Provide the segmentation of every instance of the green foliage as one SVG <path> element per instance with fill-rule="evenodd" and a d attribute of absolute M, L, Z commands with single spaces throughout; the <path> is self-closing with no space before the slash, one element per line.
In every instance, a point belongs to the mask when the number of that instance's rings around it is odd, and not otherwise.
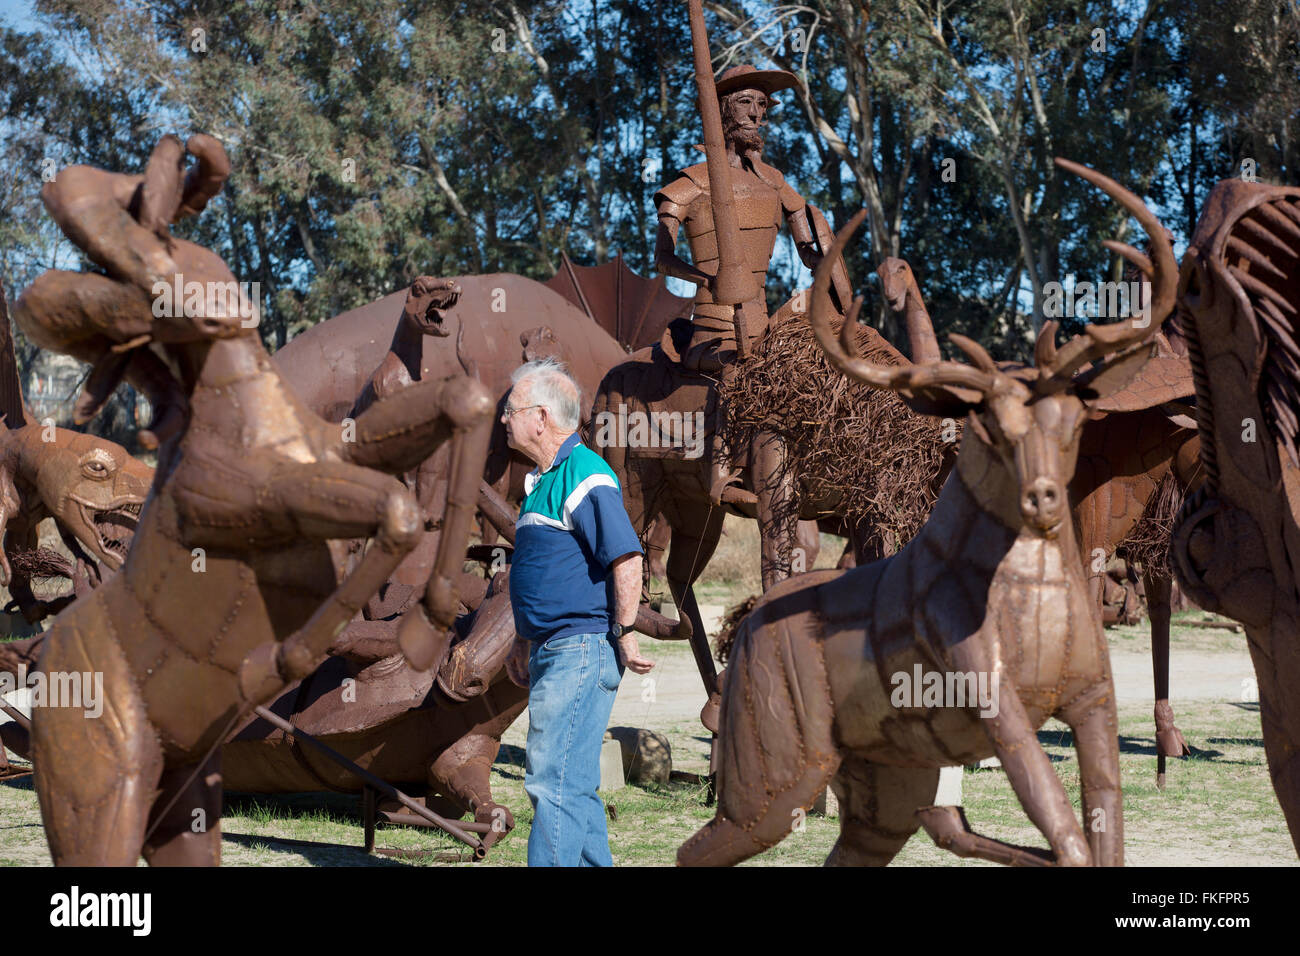
<path fill-rule="evenodd" d="M 46 266 L 73 262 L 37 201 L 43 160 L 138 169 L 161 132 L 205 130 L 225 142 L 236 172 L 211 212 L 179 229 L 219 250 L 241 280 L 260 282 L 268 343 L 276 347 L 301 328 L 401 287 L 417 275 L 507 271 L 547 279 L 565 250 L 579 261 L 600 262 L 620 252 L 642 273 L 650 271 L 653 193 L 677 168 L 698 159 L 699 130 L 685 5 L 677 0 L 435 0 L 425 3 L 255 0 L 245 3 L 101 0 L 38 0 L 39 32 L 0 31 L 0 266 L 12 295 Z M 1099 168 L 1148 199 L 1180 238 L 1187 238 L 1209 186 L 1252 159 L 1261 180 L 1296 182 L 1300 18 L 1284 0 L 1103 2 L 887 0 L 719 0 L 705 5 L 717 70 L 739 61 L 799 72 L 809 95 L 782 94 L 767 131 L 767 158 L 837 223 L 865 204 L 871 212 L 870 233 L 853 251 L 849 269 L 859 283 L 888 254 L 911 260 L 940 332 L 965 331 L 1003 357 L 1025 356 L 1041 316 L 1042 287 L 1067 276 L 1119 279 L 1120 261 L 1099 247 L 1104 236 L 1135 240 L 1133 225 L 1093 188 L 1057 171 L 1050 160 L 1060 154 Z M 808 274 L 783 242 L 773 264 L 770 297 L 781 302 Z M 881 307 L 875 318 L 896 342 L 903 330 Z"/>

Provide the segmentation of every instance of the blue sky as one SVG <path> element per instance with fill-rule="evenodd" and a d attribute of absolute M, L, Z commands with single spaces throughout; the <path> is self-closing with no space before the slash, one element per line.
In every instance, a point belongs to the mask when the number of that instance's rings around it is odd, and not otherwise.
<path fill-rule="evenodd" d="M 31 30 L 39 26 L 33 15 L 33 3 L 29 0 L 0 0 L 0 20 L 12 28 L 23 30 Z"/>

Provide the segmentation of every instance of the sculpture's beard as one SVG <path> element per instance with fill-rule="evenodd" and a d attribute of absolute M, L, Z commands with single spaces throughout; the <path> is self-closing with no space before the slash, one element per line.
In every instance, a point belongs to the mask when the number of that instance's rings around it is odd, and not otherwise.
<path fill-rule="evenodd" d="M 760 130 L 742 127 L 728 117 L 724 121 L 724 135 L 728 142 L 733 144 L 737 153 L 744 155 L 753 152 L 762 154 L 763 140 Z"/>

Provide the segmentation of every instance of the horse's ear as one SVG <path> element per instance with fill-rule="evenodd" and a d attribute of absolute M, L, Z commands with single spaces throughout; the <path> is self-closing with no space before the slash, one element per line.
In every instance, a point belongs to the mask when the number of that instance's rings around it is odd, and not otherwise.
<path fill-rule="evenodd" d="M 1155 353 L 1156 346 L 1153 341 L 1139 343 L 1101 361 L 1090 369 L 1074 377 L 1074 386 L 1077 394 L 1087 402 L 1104 398 L 1122 389 L 1132 381 Z"/>
<path fill-rule="evenodd" d="M 935 417 L 960 419 L 979 406 L 983 399 L 981 394 L 971 389 L 940 385 L 935 385 L 905 390 L 901 390 L 897 393 L 900 400 L 916 413 Z"/>

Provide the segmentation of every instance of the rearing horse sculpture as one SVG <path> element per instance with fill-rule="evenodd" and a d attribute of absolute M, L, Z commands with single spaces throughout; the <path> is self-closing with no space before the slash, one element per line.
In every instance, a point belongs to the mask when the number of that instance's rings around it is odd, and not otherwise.
<path fill-rule="evenodd" d="M 902 368 L 878 366 L 856 355 L 851 341 L 859 299 L 837 341 L 830 324 L 826 269 L 817 269 L 811 321 L 821 346 L 839 370 L 873 387 L 895 390 L 919 413 L 967 418 L 962 447 L 930 520 L 896 556 L 845 572 L 815 572 L 785 581 L 763 595 L 737 634 L 722 693 L 717 814 L 677 854 L 681 865 L 734 864 L 773 845 L 791 831 L 792 816 L 808 809 L 828 782 L 840 799 L 841 833 L 828 863 L 886 865 L 922 823 L 940 845 L 963 855 L 1010 863 L 1123 864 L 1123 835 L 1115 696 L 1105 637 L 1080 563 L 1066 494 L 1089 404 L 1123 387 L 1148 359 L 1151 323 L 1125 322 L 1086 329 L 1058 351 L 1054 345 L 1055 323 L 1046 323 L 1036 343 L 1036 368 L 994 362 L 978 344 L 960 335 L 950 337 L 975 365 L 940 360 Z M 953 808 L 930 807 L 941 768 L 994 756 L 998 756 L 1023 807 L 1051 844 L 1051 853 L 1008 845 L 973 833 Z M 1052 715 L 1071 725 L 1079 757 L 1086 836 L 1034 732 Z M 1086 176 L 1135 214 L 1153 236 L 1155 219 L 1130 192 L 1090 170 Z M 1169 311 L 1176 281 L 1163 254 L 1157 258 L 1155 314 Z M 837 253 L 866 214 L 860 213 L 835 240 Z M 948 698 L 920 691 L 938 684 Z"/>
<path fill-rule="evenodd" d="M 311 413 L 284 383 L 256 332 L 256 309 L 233 308 L 224 293 L 237 285 L 225 263 L 207 249 L 171 236 L 167 225 L 202 208 L 230 174 L 224 150 L 212 137 L 194 136 L 184 148 L 200 161 L 183 180 L 183 146 L 169 135 L 155 149 L 144 176 L 123 176 L 81 166 L 62 170 L 41 196 L 62 231 L 109 275 L 46 271 L 18 301 L 14 317 L 34 343 L 56 349 L 92 341 L 100 348 L 85 404 L 92 406 L 111 391 L 136 351 L 153 342 L 163 347 L 180 377 L 177 391 L 189 400 L 180 435 L 163 441 L 155 481 L 122 571 L 56 618 L 40 662 L 46 673 L 102 673 L 112 719 L 92 719 L 79 707 L 37 707 L 32 720 L 33 761 L 39 768 L 36 786 L 51 852 L 57 864 L 134 865 L 142 849 L 150 864 L 219 863 L 221 791 L 219 746 L 241 717 L 320 665 L 326 649 L 416 543 L 422 527 L 413 495 L 392 475 L 412 469 L 449 438 L 454 446 L 439 549 L 423 602 L 407 614 L 398 635 L 403 652 L 419 670 L 431 666 L 457 608 L 454 578 L 461 566 L 490 431 L 492 400 L 479 384 L 462 376 L 416 384 L 376 403 L 356 418 L 354 434 Z M 195 308 L 156 309 L 155 287 L 172 283 L 201 297 Z M 374 538 L 360 561 L 346 574 L 342 539 Z"/>

